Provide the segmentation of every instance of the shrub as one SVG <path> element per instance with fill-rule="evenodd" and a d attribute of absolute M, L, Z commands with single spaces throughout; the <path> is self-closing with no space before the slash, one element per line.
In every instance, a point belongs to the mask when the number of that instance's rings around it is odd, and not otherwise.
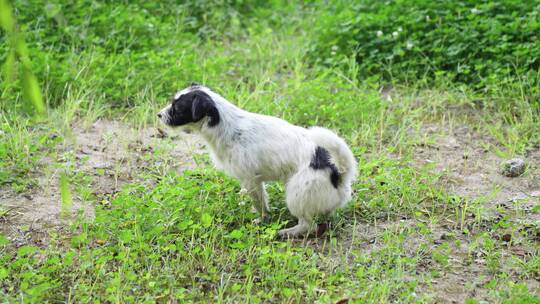
<path fill-rule="evenodd" d="M 540 1 L 518 1 L 512 0 L 478 1 L 407 0 L 373 1 L 362 0 L 353 5 L 343 2 L 327 5 L 324 13 L 317 18 L 316 34 L 317 40 L 310 51 L 310 57 L 313 62 L 329 65 L 341 64 L 354 55 L 360 67 L 361 77 L 381 76 L 386 80 L 391 79 L 405 81 L 443 76 L 451 80 L 477 86 L 484 86 L 509 77 L 526 76 L 532 79 L 538 79 L 538 70 L 540 66 L 540 18 Z"/>

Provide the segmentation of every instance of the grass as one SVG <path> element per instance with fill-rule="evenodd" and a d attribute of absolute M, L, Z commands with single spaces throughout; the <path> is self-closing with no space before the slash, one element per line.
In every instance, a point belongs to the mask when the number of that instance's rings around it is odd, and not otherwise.
<path fill-rule="evenodd" d="M 473 304 L 485 300 L 498 303 L 537 303 L 540 266 L 537 223 L 520 221 L 528 216 L 523 207 L 536 198 L 516 199 L 509 205 L 496 206 L 492 203 L 500 189 L 493 189 L 493 194 L 470 197 L 447 188 L 449 173 L 432 164 L 423 165 L 418 154 L 423 147 L 439 146 L 439 140 L 465 124 L 478 135 L 478 145 L 503 159 L 539 151 L 538 109 L 529 101 L 527 83 L 512 82 L 488 93 L 443 79 L 428 88 L 426 78 L 410 83 L 394 83 L 390 98 L 381 98 L 380 83 L 360 78 L 361 67 L 351 55 L 340 66 L 312 64 L 308 53 L 317 36 L 317 6 L 292 6 L 277 2 L 265 5 L 250 2 L 247 6 L 232 4 L 209 11 L 209 2 L 177 4 L 166 10 L 158 4 L 120 5 L 96 4 L 85 14 L 74 13 L 84 2 L 58 10 L 50 4 L 45 15 L 23 1 L 14 3 L 19 23 L 26 25 L 26 38 L 49 111 L 47 118 L 36 119 L 26 112 L 16 84 L 2 90 L 0 158 L 0 192 L 9 197 L 12 193 L 35 194 L 39 177 L 52 166 L 63 171 L 62 196 L 94 206 L 94 217 L 82 214 L 47 231 L 47 244 L 30 241 L 18 246 L 5 228 L 0 236 L 0 298 L 7 302 L 171 302 L 282 302 L 286 303 L 351 301 L 361 303 L 409 302 L 428 303 L 455 299 Z M 355 196 L 348 206 L 329 219 L 333 227 L 322 239 L 276 240 L 276 231 L 295 222 L 283 205 L 283 185 L 272 184 L 268 186 L 273 210 L 270 224 L 253 226 L 249 199 L 239 194 L 239 183 L 213 169 L 206 155 L 195 155 L 198 169 L 176 172 L 177 160 L 166 153 L 179 142 L 167 137 L 152 153 L 140 153 L 149 165 L 134 171 L 135 178 L 117 193 L 98 193 L 94 180 L 111 173 L 104 169 L 88 172 L 79 169 L 74 150 L 69 150 L 73 127 L 90 126 L 98 119 L 118 120 L 142 131 L 157 125 L 154 116 L 174 91 L 191 81 L 203 82 L 243 108 L 283 118 L 301 126 L 321 125 L 338 131 L 347 140 L 359 162 Z M 0 207 L 0 225 L 11 228 L 10 208 Z M 525 175 L 532 180 L 538 175 L 538 167 L 532 166 Z M 188 5 L 198 9 L 191 16 L 183 13 Z M 122 164 L 117 164 L 112 173 L 117 179 Z M 102 140 L 106 145 L 115 139 L 106 135 Z M 439 135 L 425 131 L 436 125 Z M 103 18 L 111 11 L 118 19 Z M 174 18 L 167 12 L 180 11 Z"/>

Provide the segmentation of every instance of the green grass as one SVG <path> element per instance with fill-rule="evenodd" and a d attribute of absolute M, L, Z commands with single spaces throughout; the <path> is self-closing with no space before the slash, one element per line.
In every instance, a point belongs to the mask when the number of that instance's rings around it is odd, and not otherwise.
<path fill-rule="evenodd" d="M 377 58 L 359 62 L 352 51 L 342 51 L 339 63 L 314 60 L 314 47 L 331 49 L 329 36 L 346 41 L 352 38 L 338 26 L 328 27 L 332 35 L 320 35 L 321 27 L 341 21 L 342 15 L 327 16 L 326 4 L 340 11 L 339 3 L 286 4 L 281 2 L 242 1 L 169 3 L 101 3 L 83 0 L 74 4 L 14 1 L 15 14 L 29 46 L 32 63 L 49 110 L 46 118 L 34 118 L 21 92 L 21 83 L 2 81 L 0 129 L 0 190 L 4 193 L 33 193 L 39 176 L 47 169 L 46 160 L 64 172 L 62 194 L 95 206 L 94 218 L 81 215 L 57 229 L 48 230 L 48 243 L 18 246 L 0 234 L 0 298 L 6 302 L 144 302 L 149 303 L 180 302 L 239 302 L 328 303 L 346 299 L 360 303 L 416 302 L 432 304 L 448 298 L 437 292 L 453 273 L 467 281 L 454 283 L 479 292 L 467 302 L 539 303 L 537 284 L 540 273 L 537 227 L 517 221 L 525 215 L 518 200 L 511 207 L 499 209 L 500 218 L 488 216 L 494 205 L 486 205 L 489 197 L 471 198 L 455 194 L 446 187 L 446 174 L 433 165 L 418 165 L 418 148 L 437 144 L 438 137 L 424 133 L 428 126 L 443 125 L 441 133 L 451 133 L 451 128 L 466 125 L 479 135 L 478 144 L 505 159 L 537 151 L 540 143 L 540 122 L 531 82 L 507 78 L 501 74 L 487 91 L 455 81 L 453 77 L 439 77 L 435 83 L 427 75 L 415 73 L 415 79 L 389 78 L 395 88 L 390 99 L 380 98 L 380 82 L 366 76 L 366 65 L 378 66 Z M 302 126 L 320 125 L 336 130 L 347 140 L 359 162 L 354 198 L 348 206 L 329 219 L 333 225 L 327 235 L 318 239 L 287 241 L 275 239 L 278 230 L 295 222 L 283 204 L 283 185 L 268 185 L 273 212 L 269 224 L 253 226 L 249 199 L 240 195 L 238 182 L 214 170 L 205 155 L 195 155 L 199 168 L 177 174 L 174 159 L 167 159 L 159 149 L 141 156 L 151 165 L 136 173 L 136 178 L 116 194 L 103 194 L 92 188 L 92 175 L 77 169 L 72 151 L 66 151 L 74 125 L 89 126 L 99 118 L 118 120 L 142 130 L 157 125 L 155 114 L 176 91 L 191 81 L 202 82 L 246 110 L 277 116 Z M 0 205 L 0 225 L 10 225 L 8 210 Z M 0 59 L 5 60 L 9 50 L 7 44 L 0 43 Z M 538 176 L 538 167 L 532 167 L 526 177 Z M 511 242 L 500 241 L 504 234 L 511 234 Z M 179 143 L 163 139 L 168 147 Z"/>
<path fill-rule="evenodd" d="M 318 37 L 311 49 L 310 56 L 313 61 L 330 65 L 342 63 L 352 57 L 361 65 L 361 76 L 403 81 L 417 82 L 419 74 L 430 84 L 436 80 L 448 78 L 459 83 L 465 83 L 472 87 L 487 89 L 495 89 L 508 78 L 518 79 L 531 85 L 527 93 L 533 96 L 538 96 L 538 75 L 540 49 L 536 47 L 540 25 L 537 18 L 540 1 L 529 1 L 525 3 L 513 0 L 483 1 L 463 1 L 459 3 L 421 0 L 410 1 L 406 0 L 381 2 L 360 0 L 352 4 L 346 1 L 333 1 L 326 4 L 320 4 L 320 22 L 316 23 L 315 31 Z"/>

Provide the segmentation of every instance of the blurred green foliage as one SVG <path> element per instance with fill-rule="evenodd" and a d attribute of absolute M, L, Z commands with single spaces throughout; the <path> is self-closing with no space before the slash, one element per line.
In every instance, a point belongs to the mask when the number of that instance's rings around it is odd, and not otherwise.
<path fill-rule="evenodd" d="M 97 88 L 92 95 L 113 107 L 128 107 L 133 105 L 135 96 L 141 92 L 151 90 L 154 95 L 165 98 L 173 88 L 177 88 L 192 80 L 203 81 L 208 45 L 219 39 L 226 45 L 227 41 L 276 28 L 284 28 L 298 21 L 289 13 L 294 10 L 304 10 L 306 22 L 300 30 L 307 32 L 311 40 L 306 50 L 310 62 L 315 66 L 344 66 L 354 59 L 358 65 L 359 79 L 374 78 L 379 81 L 434 83 L 439 78 L 476 88 L 498 88 L 501 82 L 524 82 L 532 101 L 538 98 L 540 55 L 539 39 L 540 31 L 540 1 L 499 0 L 495 1 L 415 1 L 409 0 L 387 1 L 309 1 L 305 3 L 290 3 L 283 1 L 236 0 L 206 1 L 162 1 L 156 2 L 134 1 L 124 2 L 86 0 L 70 1 L 16 0 L 14 4 L 16 18 L 22 25 L 32 59 L 31 69 L 40 79 L 49 106 L 58 106 L 71 90 L 90 87 Z M 13 60 L 5 33 L 0 36 L 0 61 L 7 62 Z M 230 66 L 231 62 L 212 62 Z M 11 100 L 17 100 L 17 96 L 9 95 Z"/>
<path fill-rule="evenodd" d="M 250 22 L 254 17 L 269 23 L 276 22 L 279 10 L 286 10 L 289 4 L 278 1 L 161 1 L 157 2 L 139 1 L 124 2 L 86 0 L 68 1 L 19 0 L 14 2 L 15 14 L 26 34 L 32 59 L 32 70 L 42 81 L 48 104 L 53 107 L 58 106 L 70 90 L 89 87 L 100 88 L 94 94 L 112 106 L 125 107 L 131 105 L 135 94 L 148 88 L 151 83 L 153 91 L 170 93 L 172 87 L 184 86 L 186 82 L 199 78 L 200 73 L 189 64 L 197 59 L 197 45 L 208 39 L 218 36 L 225 40 L 242 33 L 241 29 L 250 28 L 256 31 L 261 22 Z M 9 49 L 5 42 L 9 38 L 0 34 L 0 63 L 9 60 Z M 190 71 L 186 73 L 186 61 Z"/>
<path fill-rule="evenodd" d="M 4 92 L 10 89 L 15 79 L 15 72 L 20 62 L 20 67 L 21 77 L 20 81 L 22 88 L 22 92 L 26 99 L 31 105 L 30 109 L 37 114 L 45 114 L 45 106 L 38 81 L 32 70 L 28 49 L 24 39 L 23 33 L 21 33 L 12 14 L 12 6 L 5 0 L 0 0 L 0 28 L 2 28 L 5 34 L 5 38 L 6 42 L 4 50 L 7 53 L 3 67 L 2 80 Z"/>
<path fill-rule="evenodd" d="M 521 77 L 538 83 L 540 62 L 540 1 L 499 0 L 493 1 L 481 0 L 452 1 L 434 0 L 403 0 L 377 1 L 362 0 L 353 2 L 347 1 L 332 1 L 327 4 L 321 4 L 323 13 L 319 16 L 315 31 L 317 38 L 310 51 L 310 57 L 313 62 L 331 65 L 342 64 L 353 56 L 360 66 L 360 73 L 363 78 L 370 77 L 413 83 L 427 78 L 432 83 L 433 79 L 443 76 L 453 81 L 478 87 L 497 86 L 497 82 L 509 78 Z"/>

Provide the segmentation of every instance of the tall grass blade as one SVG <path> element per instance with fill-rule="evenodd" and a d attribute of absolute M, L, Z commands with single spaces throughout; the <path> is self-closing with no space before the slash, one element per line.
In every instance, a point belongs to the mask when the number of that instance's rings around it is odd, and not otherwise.
<path fill-rule="evenodd" d="M 67 175 L 63 172 L 60 177 L 60 182 L 61 204 L 61 216 L 62 218 L 66 218 L 68 216 L 72 206 L 72 196 L 71 191 L 69 185 L 69 181 Z"/>
<path fill-rule="evenodd" d="M 45 114 L 46 110 L 42 95 L 40 89 L 37 79 L 33 73 L 25 66 L 23 66 L 23 73 L 22 77 L 23 93 L 26 99 L 32 104 L 34 108 L 36 113 L 41 115 Z"/>

